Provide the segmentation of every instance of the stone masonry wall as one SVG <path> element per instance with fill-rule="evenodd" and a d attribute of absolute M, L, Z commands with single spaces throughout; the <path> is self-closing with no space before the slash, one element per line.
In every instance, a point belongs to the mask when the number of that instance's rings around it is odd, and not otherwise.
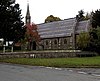
<path fill-rule="evenodd" d="M 4 53 L 0 53 L 0 59 L 9 58 L 61 58 L 74 57 L 81 57 L 85 56 L 83 57 L 90 56 L 95 56 L 99 54 L 92 52 L 83 52 L 76 50 L 78 51 L 72 50 L 69 51 L 65 50 L 67 51 L 63 50 L 57 50 L 59 51 L 55 50 L 57 51 L 41 51 L 27 52 L 12 52 Z"/>
<path fill-rule="evenodd" d="M 72 49 L 72 43 L 71 39 L 72 41 L 71 37 L 65 37 L 63 38 L 58 38 L 48 39 L 44 39 L 42 40 L 42 44 L 44 48 L 44 49 L 48 50 L 49 48 L 49 50 L 54 49 L 52 50 L 63 49 Z"/>

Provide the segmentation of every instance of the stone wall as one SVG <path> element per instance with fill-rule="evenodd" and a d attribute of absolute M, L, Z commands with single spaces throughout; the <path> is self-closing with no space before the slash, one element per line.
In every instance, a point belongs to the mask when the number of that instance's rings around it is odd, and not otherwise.
<path fill-rule="evenodd" d="M 75 50 L 69 50 L 71 51 L 67 50 L 69 51 L 65 50 L 56 50 L 54 51 L 41 51 L 27 52 L 12 52 L 4 53 L 0 53 L 0 59 L 9 58 L 61 58 L 74 57 L 81 57 L 85 56 L 83 57 L 90 56 L 94 56 L 99 55 L 97 53 L 89 52 L 82 52 L 78 50 L 77 51 Z"/>

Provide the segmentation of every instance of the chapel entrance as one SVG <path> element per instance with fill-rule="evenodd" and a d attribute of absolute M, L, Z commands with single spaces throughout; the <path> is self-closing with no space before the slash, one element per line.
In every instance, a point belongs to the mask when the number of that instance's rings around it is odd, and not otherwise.
<path fill-rule="evenodd" d="M 32 50 L 36 50 L 36 42 L 35 41 L 31 42 L 33 43 L 33 46 Z"/>

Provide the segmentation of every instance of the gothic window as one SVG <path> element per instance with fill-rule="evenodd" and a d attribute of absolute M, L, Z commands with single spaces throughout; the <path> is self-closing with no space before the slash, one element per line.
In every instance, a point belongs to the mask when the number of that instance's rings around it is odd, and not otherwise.
<path fill-rule="evenodd" d="M 48 45 L 48 40 L 46 40 L 46 45 Z"/>
<path fill-rule="evenodd" d="M 67 44 L 67 39 L 64 39 L 64 44 Z"/>
<path fill-rule="evenodd" d="M 57 44 L 57 40 L 56 41 L 55 39 L 54 44 Z"/>

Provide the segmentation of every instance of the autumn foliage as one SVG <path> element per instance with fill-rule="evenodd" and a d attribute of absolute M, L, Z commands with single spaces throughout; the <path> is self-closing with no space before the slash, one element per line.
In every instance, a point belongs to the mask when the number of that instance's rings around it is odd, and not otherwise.
<path fill-rule="evenodd" d="M 31 24 L 27 24 L 26 27 L 26 33 L 28 37 L 28 41 L 30 42 L 35 41 L 38 45 L 40 41 L 40 35 L 38 33 L 37 29 L 37 25 L 33 23 Z"/>

